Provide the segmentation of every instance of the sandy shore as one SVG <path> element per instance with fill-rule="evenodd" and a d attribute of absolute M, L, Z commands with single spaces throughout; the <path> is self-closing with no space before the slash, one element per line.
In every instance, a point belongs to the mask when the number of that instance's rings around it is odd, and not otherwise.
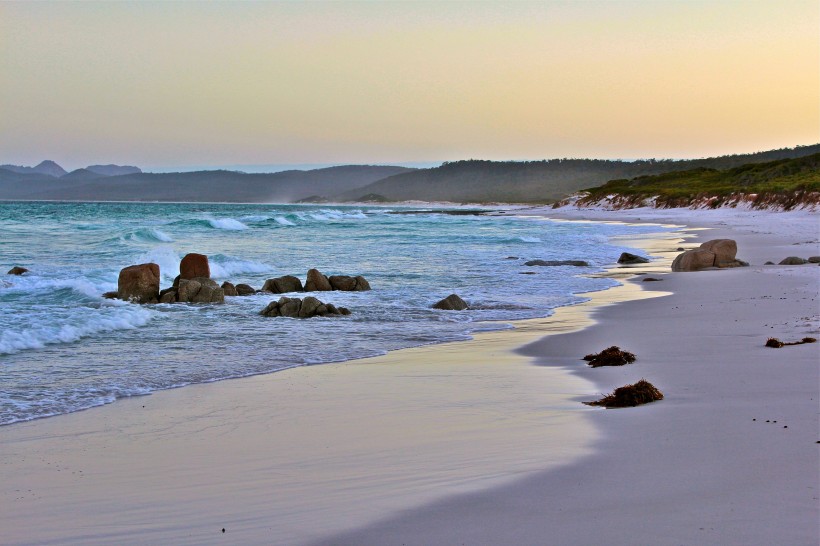
<path fill-rule="evenodd" d="M 679 240 L 676 235 L 637 242 L 666 261 L 625 272 L 651 271 L 662 283 L 632 283 L 594 295 L 590 303 L 561 310 L 548 320 L 522 322 L 516 330 L 479 334 L 474 341 L 399 351 L 375 359 L 295 369 L 270 375 L 162 392 L 75 414 L 0 428 L 0 462 L 2 469 L 0 543 L 109 543 L 536 544 L 816 544 L 818 507 L 818 344 L 764 349 L 766 336 L 794 339 L 818 334 L 818 267 L 761 267 L 763 261 L 820 254 L 816 215 L 796 214 L 762 218 L 683 214 L 678 217 L 592 213 L 596 218 L 672 222 L 714 229 L 691 232 L 704 239 L 729 236 L 739 241 L 739 257 L 753 263 L 748 269 L 665 275 Z M 664 402 L 626 410 L 593 410 L 578 402 L 645 376 L 666 393 Z M 638 354 L 637 363 L 618 369 L 587 369 L 578 357 L 616 343 Z"/>

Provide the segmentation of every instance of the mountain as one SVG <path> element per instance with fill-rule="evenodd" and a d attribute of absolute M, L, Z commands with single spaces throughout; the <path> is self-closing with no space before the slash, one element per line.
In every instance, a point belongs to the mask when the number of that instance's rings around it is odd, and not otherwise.
<path fill-rule="evenodd" d="M 106 176 L 116 176 L 130 174 L 138 174 L 143 172 L 140 168 L 133 166 L 122 166 L 111 164 L 106 165 L 93 165 L 86 167 L 87 170 L 93 173 Z"/>
<path fill-rule="evenodd" d="M 655 160 L 621 161 L 583 159 L 558 159 L 522 162 L 501 162 L 474 160 L 451 162 L 434 169 L 422 169 L 389 177 L 364 187 L 333 196 L 340 201 L 359 201 L 363 195 L 375 194 L 392 201 L 418 200 L 426 201 L 477 202 L 553 202 L 582 189 L 602 184 L 610 180 L 701 168 L 724 169 L 751 163 L 764 162 L 779 159 L 800 157 L 820 152 L 820 144 L 755 153 L 691 160 Z"/>
<path fill-rule="evenodd" d="M 35 167 L 31 167 L 12 165 L 0 165 L 0 169 L 6 170 L 21 174 L 37 174 L 55 177 L 60 177 L 68 173 L 62 167 L 53 161 L 49 160 L 44 160 Z"/>
<path fill-rule="evenodd" d="M 334 167 L 305 171 L 288 171 L 266 174 L 249 174 L 224 170 L 181 173 L 138 173 L 115 176 L 101 176 L 87 169 L 80 169 L 60 178 L 42 176 L 30 179 L 23 186 L 0 169 L 0 199 L 11 200 L 135 201 L 243 202 L 291 202 L 311 196 L 331 195 L 367 185 L 377 180 L 412 170 L 404 167 L 363 165 Z M 22 175 L 15 173 L 8 173 L 16 178 Z"/>
<path fill-rule="evenodd" d="M 658 175 L 637 177 L 629 180 L 613 180 L 603 185 L 585 190 L 580 198 L 572 201 L 579 206 L 599 205 L 614 208 L 627 208 L 650 205 L 662 208 L 677 207 L 710 207 L 731 206 L 746 202 L 753 208 L 782 208 L 787 210 L 802 205 L 816 205 L 820 199 L 820 152 L 811 155 L 793 159 L 783 159 L 761 163 L 752 163 L 728 169 L 701 168 Z"/>

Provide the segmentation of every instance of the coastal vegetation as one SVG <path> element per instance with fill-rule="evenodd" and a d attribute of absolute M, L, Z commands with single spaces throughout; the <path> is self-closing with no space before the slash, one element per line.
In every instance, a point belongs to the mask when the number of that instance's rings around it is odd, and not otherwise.
<path fill-rule="evenodd" d="M 580 205 L 592 205 L 606 202 L 618 208 L 626 208 L 648 204 L 663 208 L 695 206 L 717 207 L 732 206 L 745 202 L 756 208 L 779 207 L 788 210 L 802 204 L 817 203 L 820 198 L 820 152 L 803 157 L 748 164 L 726 169 L 700 167 L 695 169 L 656 175 L 614 180 L 600 186 L 586 189 L 583 197 L 576 202 Z"/>

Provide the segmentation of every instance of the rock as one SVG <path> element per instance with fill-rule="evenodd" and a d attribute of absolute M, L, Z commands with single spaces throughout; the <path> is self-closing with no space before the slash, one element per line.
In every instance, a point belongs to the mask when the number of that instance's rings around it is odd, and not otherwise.
<path fill-rule="evenodd" d="M 680 251 L 684 251 L 687 250 L 683 247 L 679 247 L 675 250 Z"/>
<path fill-rule="evenodd" d="M 765 265 L 775 265 L 774 262 L 768 261 L 763 264 Z"/>
<path fill-rule="evenodd" d="M 266 280 L 261 290 L 265 292 L 271 292 L 277 294 L 293 292 L 302 292 L 303 288 L 301 280 L 294 276 L 288 275 L 280 277 Z"/>
<path fill-rule="evenodd" d="M 177 292 L 172 288 L 161 291 L 163 292 L 160 294 L 159 303 L 172 303 L 176 302 L 177 296 Z"/>
<path fill-rule="evenodd" d="M 329 277 L 328 280 L 333 290 L 344 291 L 364 291 L 371 290 L 369 283 L 363 276 L 357 276 L 335 275 Z"/>
<path fill-rule="evenodd" d="M 700 249 L 694 249 L 683 252 L 674 259 L 671 267 L 672 271 L 678 272 L 693 271 L 714 267 L 715 259 L 715 254 L 711 251 Z"/>
<path fill-rule="evenodd" d="M 677 256 L 673 262 L 672 267 L 672 271 L 694 271 L 711 267 L 727 268 L 734 267 L 748 266 L 747 262 L 736 259 L 737 248 L 736 241 L 729 239 L 717 239 L 702 243 L 699 248 L 687 251 Z"/>
<path fill-rule="evenodd" d="M 734 267 L 738 266 L 736 258 L 737 250 L 737 245 L 735 241 L 731 239 L 717 239 L 702 243 L 700 246 L 701 249 L 709 251 L 715 254 L 715 260 L 714 265 L 719 268 Z"/>
<path fill-rule="evenodd" d="M 617 263 L 622 264 L 635 264 L 648 263 L 649 261 L 648 259 L 643 257 L 626 252 L 623 252 L 620 256 Z"/>
<path fill-rule="evenodd" d="M 205 278 L 210 278 L 210 270 L 207 256 L 201 254 L 189 253 L 184 256 L 180 263 L 180 278 L 184 279 Z"/>
<path fill-rule="evenodd" d="M 177 291 L 177 302 L 202 303 L 224 303 L 224 290 L 214 281 L 208 278 L 202 277 L 198 277 L 193 279 L 180 278 L 179 285 Z"/>
<path fill-rule="evenodd" d="M 337 308 L 331 304 L 325 304 L 316 298 L 309 296 L 303 299 L 295 298 L 288 298 L 283 296 L 277 301 L 270 302 L 259 314 L 269 317 L 274 317 L 309 318 L 317 316 L 350 315 L 350 311 L 344 308 Z"/>
<path fill-rule="evenodd" d="M 812 263 L 820 263 L 820 256 L 812 256 L 807 259 L 807 262 Z"/>
<path fill-rule="evenodd" d="M 584 267 L 589 266 L 589 263 L 585 261 L 575 260 L 546 261 L 546 260 L 532 260 L 525 262 L 525 266 L 569 266 Z"/>
<path fill-rule="evenodd" d="M 102 294 L 102 297 L 106 299 L 117 299 L 118 297 L 118 292 L 116 291 L 109 291 L 111 292 L 106 292 Z"/>
<path fill-rule="evenodd" d="M 225 281 L 221 286 L 225 296 L 233 297 L 238 295 L 236 288 L 231 282 Z"/>
<path fill-rule="evenodd" d="M 807 260 L 799 257 L 792 256 L 784 259 L 780 262 L 779 261 L 779 265 L 802 265 L 807 263 Z"/>
<path fill-rule="evenodd" d="M 300 309 L 298 314 L 299 318 L 308 318 L 316 315 L 319 308 L 324 305 L 321 301 L 314 297 L 308 296 L 302 300 Z M 325 307 L 325 313 L 326 311 L 326 305 Z"/>
<path fill-rule="evenodd" d="M 433 308 L 437 309 L 446 310 L 455 310 L 459 311 L 468 309 L 467 303 L 462 300 L 457 294 L 452 294 L 447 297 L 434 304 Z"/>
<path fill-rule="evenodd" d="M 251 286 L 246 284 L 241 283 L 236 285 L 236 291 L 238 296 L 245 296 L 255 294 L 256 290 Z"/>
<path fill-rule="evenodd" d="M 160 271 L 159 265 L 152 263 L 133 265 L 125 268 L 120 271 L 118 281 L 118 288 L 117 292 L 120 299 L 142 303 L 154 303 L 158 301 L 159 293 Z"/>
<path fill-rule="evenodd" d="M 657 282 L 663 280 L 661 279 L 651 277 L 647 277 L 642 279 L 642 282 Z"/>
<path fill-rule="evenodd" d="M 21 275 L 29 271 L 27 268 L 17 266 L 13 266 L 7 273 L 7 274 L 12 275 Z"/>
<path fill-rule="evenodd" d="M 309 292 L 320 291 L 331 291 L 332 287 L 327 277 L 318 270 L 316 269 L 310 269 L 307 274 L 307 277 L 305 285 L 305 291 Z"/>
<path fill-rule="evenodd" d="M 362 276 L 356 276 L 355 278 L 356 282 L 356 286 L 355 291 L 368 291 L 372 289 L 368 281 Z"/>
<path fill-rule="evenodd" d="M 180 279 L 181 278 L 180 275 L 177 275 L 174 279 L 172 283 L 172 287 L 175 289 L 178 288 Z"/>

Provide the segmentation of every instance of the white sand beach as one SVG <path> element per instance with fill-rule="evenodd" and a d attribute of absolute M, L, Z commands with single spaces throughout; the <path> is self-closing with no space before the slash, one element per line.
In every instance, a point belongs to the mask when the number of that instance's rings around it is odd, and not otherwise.
<path fill-rule="evenodd" d="M 643 284 L 639 277 L 618 288 L 593 294 L 590 303 L 561 309 L 550 319 L 520 322 L 515 330 L 479 334 L 471 341 L 398 351 L 373 359 L 293 369 L 274 374 L 165 391 L 74 414 L 0 428 L 1 489 L 0 543 L 7 544 L 593 544 L 816 544 L 818 540 L 818 368 L 820 344 L 765 348 L 769 335 L 788 341 L 818 334 L 818 266 L 762 266 L 766 260 L 820 255 L 819 226 L 816 214 L 737 211 L 558 211 L 533 209 L 525 212 L 567 219 L 664 222 L 690 226 L 682 246 L 679 234 L 637 241 L 661 261 L 615 270 L 617 277 L 647 272 L 663 281 Z M 738 257 L 753 264 L 748 268 L 668 274 L 675 248 L 725 236 L 738 241 Z M 646 406 L 614 410 L 589 408 L 580 403 L 644 377 L 663 390 L 666 399 Z M 616 344 L 637 354 L 636 363 L 618 368 L 589 369 L 580 357 Z"/>

